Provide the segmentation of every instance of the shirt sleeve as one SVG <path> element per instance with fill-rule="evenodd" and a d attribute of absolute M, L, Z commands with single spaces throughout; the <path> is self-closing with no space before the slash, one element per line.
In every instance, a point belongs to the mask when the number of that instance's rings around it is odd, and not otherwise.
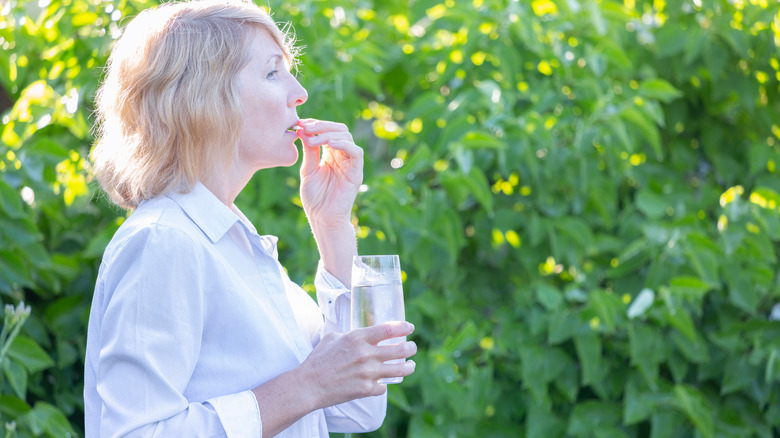
<path fill-rule="evenodd" d="M 357 433 L 368 432 L 378 429 L 382 424 L 386 415 L 387 399 L 387 393 L 379 396 L 359 399 L 325 408 L 324 412 L 329 432 L 359 432 Z M 315 278 L 315 286 L 317 293 L 317 299 L 325 322 L 323 332 L 333 331 L 344 332 L 350 331 L 351 292 L 336 278 L 326 270 L 320 260 Z"/>
<path fill-rule="evenodd" d="M 251 391 L 221 396 L 200 402 L 189 402 L 184 393 L 198 360 L 206 313 L 205 299 L 206 269 L 201 269 L 206 260 L 192 239 L 181 230 L 155 225 L 136 232 L 113 254 L 102 279 L 103 315 L 99 335 L 100 352 L 98 358 L 96 384 L 101 403 L 100 416 L 100 437 L 157 437 L 180 436 L 203 437 L 260 437 L 262 428 L 255 398 Z"/>
<path fill-rule="evenodd" d="M 315 277 L 315 285 L 318 304 L 325 320 L 325 332 L 334 331 L 344 333 L 350 331 L 351 292 L 343 283 L 325 269 L 321 260 L 318 265 L 317 273 Z"/>

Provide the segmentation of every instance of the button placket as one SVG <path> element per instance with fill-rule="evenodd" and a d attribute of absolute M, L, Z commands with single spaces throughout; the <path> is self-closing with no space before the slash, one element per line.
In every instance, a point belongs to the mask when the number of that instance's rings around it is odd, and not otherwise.
<path fill-rule="evenodd" d="M 285 335 L 290 337 L 295 348 L 293 349 L 300 362 L 303 362 L 311 350 L 311 344 L 303 335 L 302 331 L 299 327 L 288 298 L 283 276 L 286 275 L 278 261 L 269 253 L 273 249 L 267 247 L 261 236 L 255 234 L 249 236 L 252 246 L 257 267 L 260 273 L 260 277 L 264 283 L 265 289 L 288 332 Z"/>

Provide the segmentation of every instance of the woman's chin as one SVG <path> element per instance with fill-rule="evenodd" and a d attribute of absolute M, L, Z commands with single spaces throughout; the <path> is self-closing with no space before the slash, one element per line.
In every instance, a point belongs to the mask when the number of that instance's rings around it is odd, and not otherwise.
<path fill-rule="evenodd" d="M 297 149 L 296 149 L 294 153 L 290 155 L 290 156 L 283 159 L 280 159 L 276 167 L 289 167 L 294 165 L 297 163 L 299 156 Z"/>

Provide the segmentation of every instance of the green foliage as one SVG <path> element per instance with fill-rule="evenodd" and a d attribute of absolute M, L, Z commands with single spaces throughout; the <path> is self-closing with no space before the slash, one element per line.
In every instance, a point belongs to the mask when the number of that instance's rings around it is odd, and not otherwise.
<path fill-rule="evenodd" d="M 408 319 L 417 325 L 417 372 L 391 388 L 389 417 L 376 436 L 679 437 L 775 436 L 780 432 L 780 322 L 767 319 L 780 294 L 776 271 L 780 224 L 780 88 L 780 4 L 770 0 L 702 0 L 680 2 L 617 0 L 331 1 L 269 2 L 277 21 L 291 22 L 305 51 L 299 77 L 311 96 L 300 115 L 345 121 L 366 151 L 365 191 L 357 199 L 356 219 L 362 253 L 399 253 L 405 270 Z M 97 191 L 85 159 L 90 146 L 90 103 L 120 17 L 133 16 L 146 2 L 6 2 L 0 22 L 0 81 L 14 105 L 4 112 L 0 164 L 0 292 L 3 302 L 29 302 L 33 313 L 9 351 L 0 393 L 0 419 L 15 422 L 19 436 L 79 434 L 85 325 L 100 254 L 122 217 Z M 310 290 L 317 252 L 297 200 L 297 169 L 277 169 L 259 173 L 237 202 L 263 233 L 279 234 L 281 256 L 293 277 Z"/>

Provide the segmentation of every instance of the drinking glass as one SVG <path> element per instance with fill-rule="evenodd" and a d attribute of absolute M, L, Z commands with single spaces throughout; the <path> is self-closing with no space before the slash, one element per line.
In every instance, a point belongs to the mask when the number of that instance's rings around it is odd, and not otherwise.
<path fill-rule="evenodd" d="M 405 316 L 400 264 L 398 255 L 372 255 L 368 256 L 354 256 L 351 277 L 352 284 L 351 301 L 351 329 L 367 327 L 391 321 L 405 321 Z M 382 340 L 378 345 L 388 345 L 407 341 L 405 336 Z M 379 379 L 379 384 L 400 383 L 404 377 Z M 395 359 L 385 362 L 386 364 L 403 363 L 406 359 Z"/>

